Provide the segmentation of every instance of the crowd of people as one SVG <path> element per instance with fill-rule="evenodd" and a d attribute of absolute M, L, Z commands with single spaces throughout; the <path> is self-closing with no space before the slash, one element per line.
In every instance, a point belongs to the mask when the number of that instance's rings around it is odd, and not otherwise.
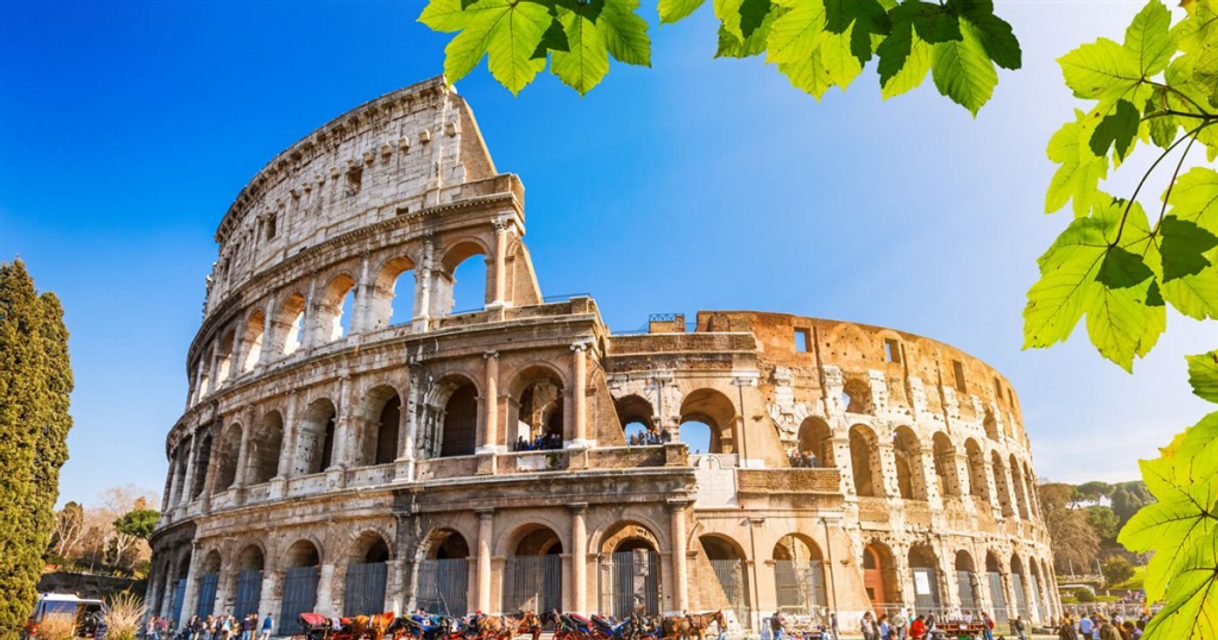
<path fill-rule="evenodd" d="M 563 445 L 561 434 L 547 433 L 538 436 L 531 440 L 527 440 L 521 435 L 513 445 L 513 451 L 520 452 L 562 449 Z"/>
<path fill-rule="evenodd" d="M 143 630 L 145 640 L 269 640 L 273 633 L 274 621 L 271 614 L 267 614 L 260 623 L 255 613 L 239 619 L 233 616 L 194 616 L 179 629 L 174 621 L 156 616 L 151 616 L 146 622 Z"/>
<path fill-rule="evenodd" d="M 655 446 L 670 443 L 672 439 L 670 432 L 665 428 L 658 432 L 652 431 L 645 431 L 632 434 L 628 439 L 629 446 Z"/>
<path fill-rule="evenodd" d="M 1150 617 L 1145 614 L 1138 616 L 1136 620 L 1126 618 L 1116 615 L 1111 620 L 1102 613 L 1094 612 L 1089 615 L 1080 617 L 1076 620 L 1068 614 L 1058 627 L 1058 640 L 1140 640 Z"/>
<path fill-rule="evenodd" d="M 815 455 L 809 452 L 801 452 L 797 450 L 788 455 L 790 466 L 794 468 L 816 468 L 820 466 L 818 461 Z"/>

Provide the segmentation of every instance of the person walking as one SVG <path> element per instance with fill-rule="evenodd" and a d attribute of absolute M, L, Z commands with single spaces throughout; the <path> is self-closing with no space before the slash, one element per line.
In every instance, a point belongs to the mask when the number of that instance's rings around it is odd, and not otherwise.
<path fill-rule="evenodd" d="M 1071 616 L 1067 615 L 1063 623 L 1059 626 L 1058 633 L 1058 640 L 1079 640 L 1078 634 Z"/>
<path fill-rule="evenodd" d="M 921 640 L 927 635 L 927 626 L 924 616 L 918 615 L 912 622 L 909 629 L 909 637 L 913 640 Z"/>
<path fill-rule="evenodd" d="M 880 640 L 892 640 L 891 635 L 891 627 L 889 623 L 887 614 L 882 614 L 879 618 L 879 636 Z"/>
<path fill-rule="evenodd" d="M 261 631 L 259 635 L 259 640 L 269 640 L 271 636 L 273 627 L 273 619 L 271 614 L 268 612 L 262 622 Z"/>
<path fill-rule="evenodd" d="M 907 627 L 909 615 L 906 609 L 902 608 L 892 621 L 893 629 L 896 640 L 906 640 Z"/>
<path fill-rule="evenodd" d="M 981 615 L 982 617 L 982 627 L 984 640 L 993 640 L 993 636 L 994 622 L 987 612 L 983 611 Z"/>
<path fill-rule="evenodd" d="M 1012 627 L 1019 639 L 1020 640 L 1028 640 L 1024 622 L 1022 620 L 1021 616 L 1017 615 L 1015 619 L 1012 623 Z"/>
<path fill-rule="evenodd" d="M 770 619 L 771 634 L 773 640 L 783 640 L 783 632 L 785 629 L 785 622 L 780 611 L 776 611 L 774 615 Z"/>
<path fill-rule="evenodd" d="M 865 640 L 879 640 L 878 635 L 878 630 L 872 612 L 868 611 L 863 615 L 860 625 L 860 629 Z"/>

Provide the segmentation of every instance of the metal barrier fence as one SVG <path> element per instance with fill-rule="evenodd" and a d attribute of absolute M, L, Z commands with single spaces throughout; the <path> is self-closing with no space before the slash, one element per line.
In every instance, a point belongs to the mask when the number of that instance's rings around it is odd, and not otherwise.
<path fill-rule="evenodd" d="M 387 573 L 387 563 L 382 562 L 374 563 L 351 563 L 347 567 L 344 596 L 344 615 L 350 617 L 362 615 L 373 615 L 384 611 Z"/>
<path fill-rule="evenodd" d="M 279 633 L 284 635 L 295 633 L 300 630 L 297 618 L 299 614 L 312 611 L 315 605 L 317 586 L 319 579 L 319 572 L 318 567 L 304 567 L 290 568 L 285 571 L 282 606 L 280 610 Z"/>
<path fill-rule="evenodd" d="M 422 561 L 419 567 L 417 583 L 417 606 L 428 613 L 447 616 L 464 615 L 467 611 L 467 600 L 469 573 L 468 560 L 462 559 L 430 559 Z"/>
<path fill-rule="evenodd" d="M 1025 620 L 1029 619 L 1028 603 L 1021 574 L 1012 573 L 1010 577 L 1012 586 L 1015 596 L 1017 614 Z"/>
<path fill-rule="evenodd" d="M 177 580 L 174 586 L 171 597 L 171 619 L 180 626 L 182 623 L 181 617 L 187 582 L 185 578 Z"/>
<path fill-rule="evenodd" d="M 978 608 L 978 600 L 976 590 L 976 578 L 972 572 L 968 571 L 957 571 L 957 581 L 959 588 L 959 597 L 961 604 L 961 608 L 965 610 L 974 610 Z"/>
<path fill-rule="evenodd" d="M 543 555 L 541 556 L 509 556 L 505 562 L 503 600 L 503 611 L 548 611 L 562 608 L 562 598 L 563 586 L 561 557 L 557 555 Z"/>
<path fill-rule="evenodd" d="M 721 604 L 722 608 L 732 610 L 736 618 L 744 628 L 748 628 L 751 623 L 751 609 L 749 603 L 749 596 L 748 577 L 743 560 L 737 559 L 709 561 L 724 595 L 724 600 Z"/>
<path fill-rule="evenodd" d="M 809 615 L 817 612 L 827 604 L 825 584 L 824 565 L 819 561 L 775 561 L 775 585 L 778 609 L 785 613 L 795 615 Z"/>
<path fill-rule="evenodd" d="M 649 616 L 660 615 L 660 565 L 658 553 L 648 550 L 637 550 L 612 554 L 601 566 L 601 611 L 609 612 L 618 619 L 624 619 L 635 613 Z"/>
<path fill-rule="evenodd" d="M 1007 612 L 1007 604 L 1003 587 L 1001 575 L 999 572 L 988 572 L 988 576 L 991 606 L 994 618 L 996 624 L 1006 624 L 1009 620 L 1009 616 Z"/>
<path fill-rule="evenodd" d="M 919 610 L 934 610 L 940 608 L 938 581 L 935 568 L 919 567 L 910 567 L 913 575 L 915 607 Z"/>
<path fill-rule="evenodd" d="M 243 570 L 237 576 L 233 615 L 239 619 L 241 619 L 250 614 L 259 614 L 258 609 L 261 597 L 262 571 L 258 570 Z"/>
<path fill-rule="evenodd" d="M 212 615 L 214 612 L 219 575 L 214 573 L 212 574 L 206 574 L 200 577 L 198 594 L 196 604 L 195 614 L 201 618 Z"/>

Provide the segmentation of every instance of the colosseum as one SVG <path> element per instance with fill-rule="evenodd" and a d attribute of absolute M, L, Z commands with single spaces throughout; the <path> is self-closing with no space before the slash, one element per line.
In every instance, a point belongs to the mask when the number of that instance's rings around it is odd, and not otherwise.
<path fill-rule="evenodd" d="M 336 118 L 277 156 L 242 189 L 215 232 L 220 254 L 209 279 L 202 324 L 187 354 L 189 389 L 185 410 L 166 438 L 169 465 L 148 593 L 151 610 L 183 621 L 195 614 L 274 614 L 279 634 L 296 632 L 296 613 L 310 610 L 333 616 L 420 609 L 447 614 L 553 609 L 611 614 L 725 610 L 734 633 L 757 632 L 775 611 L 818 618 L 836 611 L 843 631 L 854 630 L 863 611 L 906 608 L 949 616 L 985 609 L 998 618 L 1043 621 L 1060 614 L 1047 533 L 1040 518 L 1028 440 L 1015 392 L 997 371 L 952 346 L 897 330 L 775 313 L 701 310 L 692 323 L 679 314 L 655 315 L 638 333 L 612 333 L 587 295 L 544 297 L 525 244 L 524 188 L 518 176 L 497 172 L 468 104 L 438 77 L 378 98 Z M 479 310 L 453 313 L 457 286 L 485 291 Z M 466 260 L 485 261 L 485 281 L 458 283 L 453 273 Z"/>

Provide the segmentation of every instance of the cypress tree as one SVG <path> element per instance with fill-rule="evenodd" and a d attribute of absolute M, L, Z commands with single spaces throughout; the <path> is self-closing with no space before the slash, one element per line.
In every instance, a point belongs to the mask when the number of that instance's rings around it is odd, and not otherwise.
<path fill-rule="evenodd" d="M 15 639 L 36 601 L 36 589 L 54 520 L 53 506 L 57 498 L 59 469 L 67 458 L 66 437 L 71 424 L 68 405 L 72 382 L 67 345 L 68 336 L 58 299 L 50 293 L 39 297 L 24 264 L 20 260 L 0 265 L 0 640 Z"/>

